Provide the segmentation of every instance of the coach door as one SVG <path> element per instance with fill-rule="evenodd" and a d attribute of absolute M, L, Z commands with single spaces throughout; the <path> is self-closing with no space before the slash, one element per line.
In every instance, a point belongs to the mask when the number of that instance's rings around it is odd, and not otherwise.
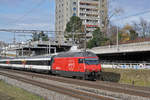
<path fill-rule="evenodd" d="M 26 68 L 26 60 L 22 60 L 22 64 L 24 69 Z"/>

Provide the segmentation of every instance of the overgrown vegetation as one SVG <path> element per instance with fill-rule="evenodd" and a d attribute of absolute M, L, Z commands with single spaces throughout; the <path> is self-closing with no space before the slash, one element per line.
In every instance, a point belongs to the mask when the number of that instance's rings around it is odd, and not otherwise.
<path fill-rule="evenodd" d="M 44 99 L 38 96 L 32 94 L 22 89 L 12 86 L 7 84 L 2 81 L 0 81 L 0 100 L 44 100 Z"/>
<path fill-rule="evenodd" d="M 112 69 L 110 68 L 106 69 L 108 68 L 104 68 L 102 69 L 105 74 L 104 73 L 105 78 L 104 79 L 108 81 L 115 82 L 113 81 L 117 79 L 115 78 L 119 78 L 118 81 L 118 83 L 129 84 L 129 85 L 142 86 L 150 87 L 150 76 L 149 78 L 150 74 L 150 70 L 143 69 L 139 70 L 129 69 Z"/>

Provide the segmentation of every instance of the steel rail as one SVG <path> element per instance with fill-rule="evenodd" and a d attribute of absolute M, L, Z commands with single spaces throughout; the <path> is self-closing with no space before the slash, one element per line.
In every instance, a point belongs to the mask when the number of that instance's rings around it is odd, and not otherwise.
<path fill-rule="evenodd" d="M 128 94 L 130 95 L 139 96 L 143 97 L 150 98 L 150 91 L 149 93 L 150 88 L 144 88 L 132 86 L 119 84 L 115 83 L 107 82 L 93 82 L 80 80 L 68 78 L 58 77 L 53 76 L 49 75 L 41 74 L 34 73 L 22 71 L 13 70 L 9 70 L 9 71 L 13 71 L 21 74 L 25 74 L 35 77 L 36 77 L 52 80 L 62 82 L 70 84 L 74 84 L 82 86 L 84 86 L 97 89 L 105 90 L 113 92 L 122 93 Z M 145 91 L 147 92 L 144 92 Z"/>
<path fill-rule="evenodd" d="M 115 100 L 111 98 L 110 98 L 97 95 L 81 91 L 73 89 L 71 89 L 63 87 L 57 85 L 53 85 L 51 84 L 45 83 L 38 81 L 30 79 L 29 79 L 22 77 L 11 74 L 6 73 L 2 72 L 0 72 L 0 75 L 2 75 L 16 80 L 24 82 L 30 84 L 46 89 L 60 93 L 66 95 L 81 99 L 82 100 L 94 100 L 92 99 L 97 100 Z"/>

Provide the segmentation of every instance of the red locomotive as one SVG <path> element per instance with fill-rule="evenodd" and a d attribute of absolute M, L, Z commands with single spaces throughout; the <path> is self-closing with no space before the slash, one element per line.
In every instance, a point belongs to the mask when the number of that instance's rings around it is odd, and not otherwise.
<path fill-rule="evenodd" d="M 63 53 L 59 54 L 53 58 L 52 68 L 52 72 L 53 74 L 57 74 L 65 76 L 76 77 L 80 77 L 86 79 L 92 79 L 92 80 L 97 78 L 98 77 L 99 77 L 101 70 L 101 65 L 100 65 L 98 57 L 93 53 L 91 52 L 65 52 L 67 53 Z"/>

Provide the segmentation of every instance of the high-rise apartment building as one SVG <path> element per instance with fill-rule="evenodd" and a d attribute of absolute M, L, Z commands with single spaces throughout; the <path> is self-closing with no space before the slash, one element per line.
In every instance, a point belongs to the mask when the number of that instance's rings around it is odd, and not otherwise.
<path fill-rule="evenodd" d="M 104 24 L 107 17 L 107 0 L 55 0 L 56 2 L 56 9 L 55 27 L 56 35 L 60 40 L 60 38 L 62 39 L 64 35 L 64 33 L 66 26 L 67 23 L 70 19 L 70 17 L 75 16 L 81 17 L 79 18 L 83 20 L 82 21 L 83 25 L 86 25 L 86 30 L 87 34 L 92 32 L 96 27 L 100 27 L 102 28 L 106 26 Z M 62 32 L 59 32 L 60 31 Z"/>

